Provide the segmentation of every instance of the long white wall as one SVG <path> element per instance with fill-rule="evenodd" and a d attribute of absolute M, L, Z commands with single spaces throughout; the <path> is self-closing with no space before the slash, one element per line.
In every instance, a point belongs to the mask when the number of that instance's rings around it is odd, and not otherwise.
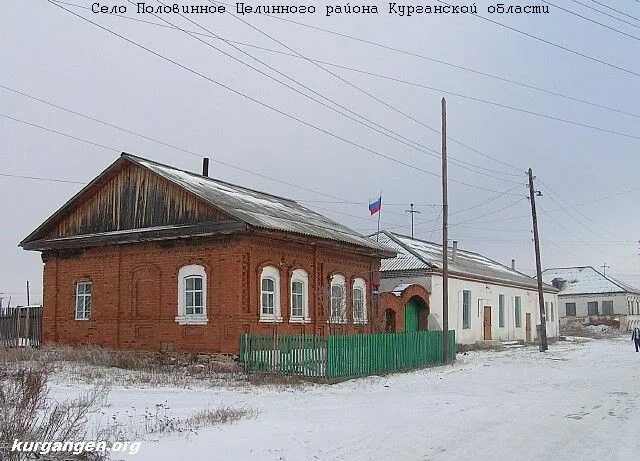
<path fill-rule="evenodd" d="M 484 306 L 491 306 L 491 328 L 493 340 L 526 340 L 526 313 L 531 314 L 531 340 L 537 339 L 536 325 L 540 323 L 537 291 L 458 279 L 449 277 L 449 329 L 456 329 L 456 339 L 458 344 L 471 344 L 484 340 L 483 322 L 484 318 Z M 400 284 L 411 283 L 421 283 L 430 293 L 430 314 L 428 324 L 430 330 L 442 330 L 442 277 L 438 276 L 419 277 L 411 277 L 381 280 L 381 288 L 384 292 Z M 558 296 L 554 293 L 545 293 L 544 298 L 548 304 L 547 317 L 547 337 L 559 337 L 559 315 Z M 462 290 L 469 290 L 471 294 L 471 304 L 470 329 L 463 328 Z M 504 327 L 499 326 L 499 294 L 505 295 L 505 319 Z M 521 296 L 521 327 L 515 327 L 515 296 Z M 553 303 L 553 320 L 551 320 L 551 303 Z"/>
<path fill-rule="evenodd" d="M 640 296 L 623 293 L 618 294 L 613 294 L 609 295 L 603 294 L 578 295 L 574 296 L 568 295 L 562 295 L 559 297 L 560 303 L 560 313 L 562 317 L 566 317 L 566 303 L 576 303 L 576 317 L 583 317 L 588 315 L 588 310 L 587 303 L 594 301 L 598 302 L 598 309 L 599 315 L 603 315 L 603 309 L 602 305 L 603 301 L 613 301 L 614 315 L 625 315 L 640 314 Z M 631 306 L 634 312 L 628 311 Z"/>

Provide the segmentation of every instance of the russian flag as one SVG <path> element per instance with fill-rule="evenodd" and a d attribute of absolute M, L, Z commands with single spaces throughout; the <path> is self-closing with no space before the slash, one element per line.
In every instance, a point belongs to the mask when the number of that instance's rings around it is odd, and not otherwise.
<path fill-rule="evenodd" d="M 371 215 L 373 215 L 377 213 L 381 210 L 381 196 L 379 196 L 377 200 L 372 203 L 369 204 L 369 210 Z"/>

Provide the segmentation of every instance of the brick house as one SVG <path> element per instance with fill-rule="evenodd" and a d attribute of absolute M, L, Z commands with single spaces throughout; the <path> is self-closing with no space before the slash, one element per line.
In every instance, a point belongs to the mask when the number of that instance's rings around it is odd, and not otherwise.
<path fill-rule="evenodd" d="M 206 172 L 196 174 L 124 153 L 120 157 L 21 242 L 23 249 L 41 251 L 44 264 L 43 291 L 43 341 L 68 344 L 94 344 L 115 348 L 237 353 L 240 333 L 273 334 L 349 334 L 375 331 L 372 289 L 377 283 L 381 259 L 396 256 L 391 250 L 291 200 L 209 178 Z"/>

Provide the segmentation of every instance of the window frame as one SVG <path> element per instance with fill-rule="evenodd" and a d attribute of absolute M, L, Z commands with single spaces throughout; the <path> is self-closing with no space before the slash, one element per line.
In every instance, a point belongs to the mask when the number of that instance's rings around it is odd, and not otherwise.
<path fill-rule="evenodd" d="M 366 324 L 368 320 L 367 317 L 367 300 L 366 281 L 361 278 L 356 278 L 353 283 L 352 290 L 352 315 L 354 324 Z M 356 290 L 361 293 L 362 315 L 361 317 L 356 317 L 356 298 L 355 296 Z"/>
<path fill-rule="evenodd" d="M 515 328 L 522 328 L 522 300 L 521 296 L 514 296 L 514 310 L 515 324 Z"/>
<path fill-rule="evenodd" d="M 92 307 L 93 287 L 93 282 L 88 280 L 83 280 L 75 282 L 75 297 L 74 314 L 75 320 L 82 321 L 86 321 L 91 320 Z M 82 298 L 82 316 L 79 316 L 79 302 Z M 79 289 L 81 285 L 85 287 L 85 292 L 80 293 Z M 87 293 L 86 289 L 87 285 L 89 288 L 89 292 Z M 87 300 L 88 302 L 88 309 L 87 306 Z"/>
<path fill-rule="evenodd" d="M 499 294 L 498 298 L 499 304 L 499 328 L 505 328 L 505 310 L 506 298 L 504 294 Z"/>
<path fill-rule="evenodd" d="M 577 309 L 576 302 L 565 302 L 565 316 L 570 317 L 576 317 L 577 315 Z M 572 307 L 572 314 L 570 313 L 569 308 L 570 304 Z"/>
<path fill-rule="evenodd" d="M 289 286 L 290 290 L 290 306 L 291 304 L 289 322 L 294 323 L 310 323 L 309 305 L 308 298 L 308 275 L 306 271 L 302 269 L 297 269 L 292 272 Z M 302 311 L 301 315 L 294 315 L 294 289 L 293 290 L 294 284 L 298 284 L 298 283 L 302 285 L 302 291 L 301 295 L 302 299 Z M 296 292 L 295 296 L 299 296 Z"/>
<path fill-rule="evenodd" d="M 602 315 L 614 315 L 614 304 L 613 300 L 603 300 L 601 304 L 602 304 Z M 605 312 L 605 302 L 608 307 L 610 304 L 610 312 Z"/>
<path fill-rule="evenodd" d="M 471 290 L 462 290 L 462 329 L 471 329 Z M 465 305 L 465 300 L 468 296 L 467 301 Z"/>
<path fill-rule="evenodd" d="M 347 323 L 346 300 L 346 280 L 344 276 L 340 274 L 335 274 L 331 277 L 330 292 L 329 316 L 328 323 L 345 324 Z M 334 307 L 336 296 L 334 296 L 334 287 L 341 287 L 341 292 L 340 301 L 341 307 L 340 312 L 336 312 L 341 316 L 333 315 L 336 313 Z"/>
<path fill-rule="evenodd" d="M 259 281 L 259 308 L 260 322 L 282 322 L 280 298 L 280 272 L 275 266 L 266 266 L 262 268 Z M 265 313 L 264 310 L 265 306 L 264 301 L 264 294 L 273 294 L 273 313 Z M 269 280 L 273 282 L 273 292 L 264 290 L 263 283 L 264 280 Z"/>
<path fill-rule="evenodd" d="M 194 264 L 189 264 L 181 267 L 178 272 L 178 302 L 177 315 L 174 320 L 181 325 L 206 325 L 208 322 L 207 312 L 208 284 L 207 271 L 202 265 Z M 188 279 L 201 279 L 201 289 L 187 289 Z M 187 306 L 188 293 L 193 293 L 194 302 L 193 306 Z M 195 303 L 196 293 L 200 292 L 202 305 L 198 306 Z M 187 307 L 193 307 L 193 313 L 187 313 Z M 200 307 L 202 312 L 196 314 L 196 307 Z"/>
<path fill-rule="evenodd" d="M 599 312 L 599 302 L 597 301 L 588 301 L 587 304 L 587 315 L 590 316 L 596 316 L 600 315 Z M 592 313 L 590 307 L 594 305 L 595 303 L 595 313 Z"/>

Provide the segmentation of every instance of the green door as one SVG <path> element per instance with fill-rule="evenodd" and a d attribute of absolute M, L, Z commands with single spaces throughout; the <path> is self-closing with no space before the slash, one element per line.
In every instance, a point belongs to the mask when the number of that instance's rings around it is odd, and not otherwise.
<path fill-rule="evenodd" d="M 407 302 L 405 306 L 404 329 L 405 332 L 417 332 L 419 328 L 419 322 L 418 318 L 419 308 L 418 302 L 412 299 Z"/>

